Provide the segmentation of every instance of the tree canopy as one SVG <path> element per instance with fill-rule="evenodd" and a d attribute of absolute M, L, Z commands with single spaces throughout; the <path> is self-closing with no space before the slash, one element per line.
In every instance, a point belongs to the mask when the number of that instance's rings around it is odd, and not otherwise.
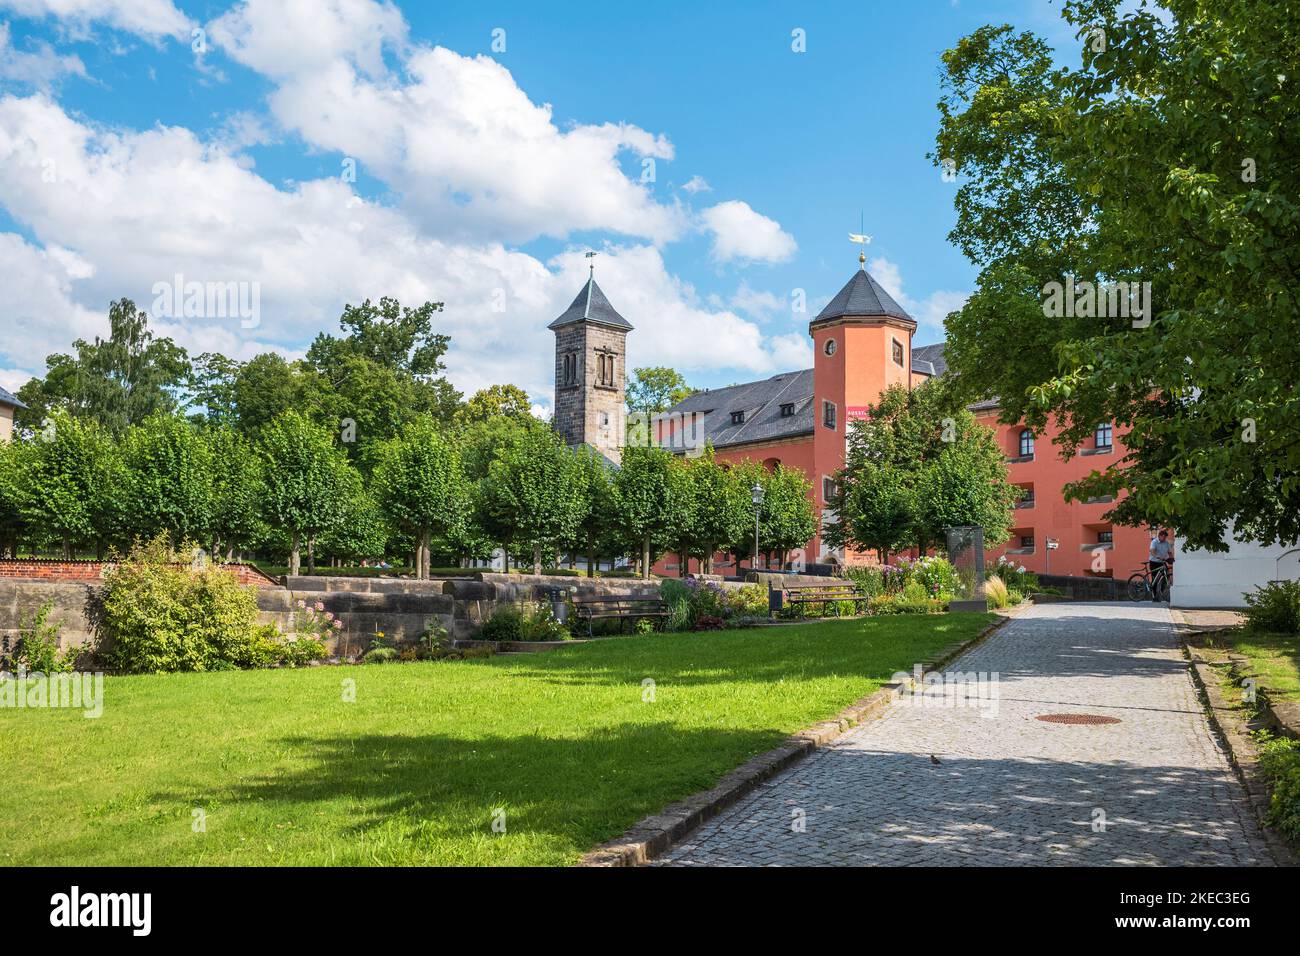
<path fill-rule="evenodd" d="M 1300 536 L 1300 396 L 1292 385 L 1300 357 L 1300 165 L 1293 160 L 1300 150 L 1300 6 L 1281 0 L 1229 4 L 1180 0 L 1130 9 L 1114 0 L 1071 0 L 1062 13 L 1078 31 L 1079 63 L 1060 68 L 1043 39 L 1005 26 L 980 28 L 944 54 L 936 162 L 957 175 L 957 220 L 951 238 L 980 269 L 975 295 L 948 319 L 948 359 L 967 398 L 999 397 L 1003 421 L 1062 425 L 1060 444 L 1068 455 L 1103 421 L 1127 430 L 1123 459 L 1067 489 L 1075 499 L 1124 492 L 1109 517 L 1119 523 L 1175 525 L 1189 545 L 1221 549 L 1228 529 L 1263 542 L 1289 542 Z M 1143 315 L 1123 314 L 1121 291 L 1099 311 L 1097 285 L 1117 290 L 1119 282 L 1133 283 L 1148 307 Z M 1050 282 L 1077 290 L 1063 315 L 1048 307 Z"/>

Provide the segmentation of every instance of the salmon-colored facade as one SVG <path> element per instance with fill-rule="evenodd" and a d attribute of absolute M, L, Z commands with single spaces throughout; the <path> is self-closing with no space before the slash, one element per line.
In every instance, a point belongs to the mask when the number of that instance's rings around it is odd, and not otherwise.
<path fill-rule="evenodd" d="M 700 440 L 713 444 L 719 462 L 761 461 L 766 467 L 798 468 L 810 478 L 812 500 L 821 522 L 834 521 L 825 500 L 832 477 L 844 465 L 848 423 L 865 414 L 887 387 L 898 384 L 913 387 L 944 371 L 941 345 L 912 350 L 916 324 L 863 268 L 810 324 L 815 360 L 811 372 L 786 373 L 771 380 L 696 394 L 675 408 L 670 416 L 692 415 L 708 424 Z M 1053 442 L 1055 431 L 1022 439 L 1023 427 L 998 424 L 995 403 L 982 403 L 974 408 L 978 420 L 993 429 L 1007 457 L 1008 480 L 1034 493 L 1016 509 L 1012 539 L 987 554 L 991 562 L 1001 556 L 1038 573 L 1125 577 L 1145 559 L 1149 538 L 1143 529 L 1113 527 L 1101 517 L 1113 502 L 1065 502 L 1062 486 L 1110 463 L 1123 453 L 1118 432 L 1099 427 L 1094 445 L 1065 462 Z M 800 556 L 806 563 L 874 564 L 875 555 L 835 552 L 824 548 L 819 533 Z M 767 405 L 779 405 L 781 416 L 791 422 L 783 433 L 776 421 L 758 425 L 754 440 L 746 440 L 746 427 L 767 413 Z M 670 576 L 700 570 L 694 560 L 683 570 L 675 554 L 660 559 L 654 571 Z M 735 573 L 731 560 L 721 554 L 714 559 L 714 570 Z M 752 391 L 766 385 L 770 398 Z M 805 392 L 791 392 L 795 383 Z"/>

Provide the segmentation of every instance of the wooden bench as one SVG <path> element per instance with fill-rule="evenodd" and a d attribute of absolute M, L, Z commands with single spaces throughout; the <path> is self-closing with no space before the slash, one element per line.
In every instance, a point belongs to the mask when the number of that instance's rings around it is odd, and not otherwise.
<path fill-rule="evenodd" d="M 859 586 L 849 582 L 821 585 L 790 585 L 783 588 L 786 595 L 786 603 L 802 607 L 809 604 L 834 604 L 836 617 L 840 614 L 839 602 L 853 602 L 856 612 L 861 614 L 861 608 L 867 604 L 869 597 Z"/>
<path fill-rule="evenodd" d="M 595 620 L 633 620 L 647 618 L 668 618 L 669 611 L 664 601 L 658 596 L 628 596 L 580 595 L 573 598 L 575 617 L 580 621 L 585 620 L 588 626 L 588 633 L 591 637 Z"/>

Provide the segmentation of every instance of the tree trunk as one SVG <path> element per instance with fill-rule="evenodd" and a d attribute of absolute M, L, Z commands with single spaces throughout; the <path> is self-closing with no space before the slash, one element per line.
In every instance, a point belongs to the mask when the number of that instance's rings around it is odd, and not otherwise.
<path fill-rule="evenodd" d="M 315 555 L 315 542 L 314 535 L 309 535 L 307 543 L 308 557 L 308 569 L 310 574 L 315 574 L 316 570 Z"/>
<path fill-rule="evenodd" d="M 641 562 L 642 564 L 641 572 L 642 579 L 650 579 L 650 548 L 651 536 L 647 533 L 643 540 Z"/>
<path fill-rule="evenodd" d="M 292 534 L 290 559 L 289 564 L 289 573 L 292 577 L 298 575 L 300 571 L 300 533 L 295 530 Z"/>
<path fill-rule="evenodd" d="M 589 538 L 587 553 L 588 568 L 587 571 L 587 577 L 592 578 L 596 576 L 596 556 L 594 544 Z"/>
<path fill-rule="evenodd" d="M 423 580 L 429 578 L 429 530 L 426 528 L 421 528 L 419 536 L 417 555 L 418 565 L 416 571 L 417 579 Z"/>
<path fill-rule="evenodd" d="M 533 550 L 533 575 L 541 575 L 541 546 L 535 543 Z"/>

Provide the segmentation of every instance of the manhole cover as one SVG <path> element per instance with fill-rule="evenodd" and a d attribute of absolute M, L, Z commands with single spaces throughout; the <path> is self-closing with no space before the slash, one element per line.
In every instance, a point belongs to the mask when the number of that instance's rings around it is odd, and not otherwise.
<path fill-rule="evenodd" d="M 1076 725 L 1092 725 L 1111 724 L 1120 722 L 1119 718 L 1108 716 L 1092 714 L 1066 713 L 1059 714 L 1048 714 L 1038 715 L 1035 719 L 1046 722 Z"/>

